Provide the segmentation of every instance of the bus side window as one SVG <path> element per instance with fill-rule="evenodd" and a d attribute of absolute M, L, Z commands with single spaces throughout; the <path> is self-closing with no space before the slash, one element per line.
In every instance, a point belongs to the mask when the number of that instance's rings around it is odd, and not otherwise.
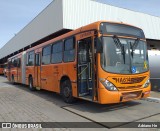
<path fill-rule="evenodd" d="M 27 65 L 28 66 L 33 66 L 34 64 L 34 51 L 30 51 L 28 54 L 27 62 L 28 60 Z"/>
<path fill-rule="evenodd" d="M 10 69 L 11 67 L 11 60 L 9 60 L 7 65 L 7 69 Z"/>
<path fill-rule="evenodd" d="M 42 65 L 50 64 L 51 50 L 51 45 L 44 47 L 42 53 Z"/>
<path fill-rule="evenodd" d="M 14 66 L 14 58 L 12 58 L 11 63 L 11 68 L 15 67 Z"/>
<path fill-rule="evenodd" d="M 63 43 L 64 42 L 59 42 L 52 45 L 52 57 L 51 62 L 54 63 L 61 63 L 62 61 L 62 57 L 63 45 L 62 47 Z"/>
<path fill-rule="evenodd" d="M 14 67 L 17 67 L 17 58 L 15 58 L 13 64 Z"/>
<path fill-rule="evenodd" d="M 65 40 L 64 45 L 64 62 L 70 62 L 74 61 L 75 57 L 75 45 L 74 38 L 70 38 L 70 39 Z"/>
<path fill-rule="evenodd" d="M 17 67 L 21 67 L 21 59 L 19 57 L 17 60 Z"/>
<path fill-rule="evenodd" d="M 36 66 L 40 66 L 40 54 L 36 54 L 35 58 L 36 56 L 35 60 L 35 64 Z"/>

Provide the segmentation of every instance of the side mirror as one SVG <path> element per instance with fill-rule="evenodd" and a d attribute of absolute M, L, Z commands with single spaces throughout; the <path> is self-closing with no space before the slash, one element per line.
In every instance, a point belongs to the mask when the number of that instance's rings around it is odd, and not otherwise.
<path fill-rule="evenodd" d="M 103 53 L 102 39 L 98 37 L 96 38 L 95 39 L 95 45 L 96 53 Z"/>

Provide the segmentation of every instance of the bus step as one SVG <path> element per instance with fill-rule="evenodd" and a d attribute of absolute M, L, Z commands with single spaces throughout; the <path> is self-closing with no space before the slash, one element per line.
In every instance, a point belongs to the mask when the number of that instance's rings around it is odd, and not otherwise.
<path fill-rule="evenodd" d="M 83 93 L 79 94 L 80 97 L 83 96 L 89 95 L 89 92 L 85 92 L 87 93 Z"/>
<path fill-rule="evenodd" d="M 40 87 L 36 87 L 36 90 L 40 90 L 41 88 Z"/>
<path fill-rule="evenodd" d="M 86 100 L 91 101 L 92 101 L 92 96 L 86 95 L 88 96 L 83 96 L 79 98 Z"/>

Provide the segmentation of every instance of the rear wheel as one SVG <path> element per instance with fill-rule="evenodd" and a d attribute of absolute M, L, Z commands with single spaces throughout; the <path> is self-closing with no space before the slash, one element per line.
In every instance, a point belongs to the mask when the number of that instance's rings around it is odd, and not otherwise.
<path fill-rule="evenodd" d="M 35 87 L 33 85 L 33 78 L 31 77 L 29 77 L 29 88 L 31 91 L 35 91 Z"/>
<path fill-rule="evenodd" d="M 61 85 L 61 91 L 63 99 L 66 103 L 72 103 L 76 100 L 75 99 L 72 95 L 72 89 L 71 82 L 69 80 L 65 80 Z"/>

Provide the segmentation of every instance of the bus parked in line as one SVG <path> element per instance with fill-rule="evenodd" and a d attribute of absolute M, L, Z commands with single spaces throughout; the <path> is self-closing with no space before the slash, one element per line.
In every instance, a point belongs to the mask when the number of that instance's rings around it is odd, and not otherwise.
<path fill-rule="evenodd" d="M 119 103 L 148 97 L 150 94 L 151 85 L 150 84 L 149 69 L 146 40 L 142 29 L 127 24 L 105 21 L 100 21 L 85 26 L 50 40 L 46 42 L 22 52 L 8 59 L 8 67 L 7 76 L 8 80 L 14 83 L 20 83 L 29 85 L 30 90 L 42 89 L 55 92 L 61 94 L 65 102 L 71 103 L 76 98 L 84 99 L 102 104 Z"/>
<path fill-rule="evenodd" d="M 3 63 L 5 64 L 0 64 L 0 75 L 5 75 L 6 77 L 5 70 L 6 72 L 7 63 Z"/>
<path fill-rule="evenodd" d="M 4 67 L 3 72 L 4 76 L 6 77 L 7 66 L 7 62 L 3 64 L 5 65 L 2 67 Z"/>
<path fill-rule="evenodd" d="M 0 64 L 0 75 L 3 75 L 4 65 L 2 64 Z"/>

